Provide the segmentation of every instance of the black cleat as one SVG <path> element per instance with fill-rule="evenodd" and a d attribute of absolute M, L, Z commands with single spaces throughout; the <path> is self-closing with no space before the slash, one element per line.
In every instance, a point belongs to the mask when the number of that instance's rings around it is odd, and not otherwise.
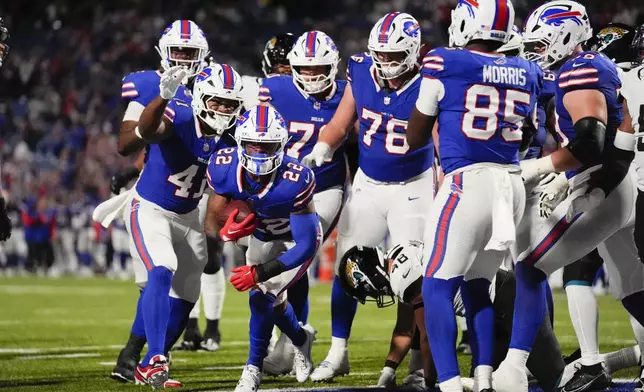
<path fill-rule="evenodd" d="M 567 365 L 581 358 L 581 351 L 579 347 L 578 349 L 568 356 L 563 356 L 563 360 L 566 365 Z"/>
<path fill-rule="evenodd" d="M 575 364 L 576 370 L 573 376 L 560 390 L 560 392 L 576 392 L 601 390 L 610 387 L 611 383 L 611 376 L 606 372 L 601 363 L 589 366 L 585 366 L 580 364 Z"/>
<path fill-rule="evenodd" d="M 140 359 L 140 355 L 132 353 L 127 346 L 121 350 L 117 360 L 117 363 L 115 367 L 112 371 L 110 377 L 115 380 L 121 382 L 135 382 L 135 377 L 134 373 Z"/>
<path fill-rule="evenodd" d="M 179 344 L 177 348 L 178 350 L 191 351 L 196 351 L 201 348 L 201 344 L 203 337 L 200 330 L 198 326 L 198 319 L 189 319 L 187 323 L 185 331 L 183 336 L 183 340 Z"/>
<path fill-rule="evenodd" d="M 207 320 L 207 326 L 203 336 L 203 339 L 201 343 L 201 349 L 208 351 L 217 351 L 220 347 L 221 339 L 221 335 L 219 331 L 218 324 L 219 320 Z"/>

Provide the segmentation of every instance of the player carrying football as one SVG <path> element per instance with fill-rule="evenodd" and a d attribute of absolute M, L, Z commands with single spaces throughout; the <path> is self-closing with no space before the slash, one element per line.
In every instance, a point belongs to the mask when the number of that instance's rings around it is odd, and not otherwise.
<path fill-rule="evenodd" d="M 238 122 L 235 134 L 238 147 L 222 149 L 208 163 L 208 182 L 218 196 L 210 199 L 207 220 L 212 220 L 227 200 L 243 200 L 251 203 L 255 212 L 239 223 L 234 222 L 238 211 L 233 211 L 220 231 L 221 240 L 233 241 L 250 235 L 246 257 L 247 265 L 234 268 L 230 281 L 238 291 L 249 291 L 250 321 L 250 351 L 248 360 L 236 388 L 235 392 L 256 392 L 262 380 L 262 365 L 267 352 L 274 324 L 290 339 L 295 347 L 293 366 L 298 382 L 306 382 L 312 370 L 311 347 L 316 334 L 313 328 L 298 321 L 292 306 L 286 300 L 286 290 L 303 276 L 310 265 L 322 240 L 320 221 L 314 207 L 313 197 L 316 181 L 312 171 L 284 153 L 284 148 L 288 139 L 288 132 L 283 118 L 272 106 L 259 105 L 244 114 Z"/>
<path fill-rule="evenodd" d="M 293 75 L 273 75 L 264 79 L 259 94 L 259 100 L 271 104 L 285 119 L 290 136 L 285 148 L 285 154 L 298 160 L 309 154 L 327 124 L 334 114 L 345 90 L 346 81 L 336 81 L 337 68 L 340 60 L 337 48 L 329 36 L 319 31 L 309 31 L 300 36 L 288 56 Z M 316 180 L 316 186 L 313 198 L 322 225 L 323 241 L 328 237 L 337 225 L 344 200 L 345 187 L 347 180 L 347 164 L 344 148 L 340 147 L 335 152 L 331 160 L 313 169 Z M 282 334 L 274 349 L 264 362 L 264 374 L 279 375 L 288 373 L 292 370 L 293 356 L 293 347 L 286 339 L 286 335 Z M 293 307 L 299 321 L 306 324 L 308 317 L 308 274 L 288 289 L 288 300 Z"/>
<path fill-rule="evenodd" d="M 347 77 L 349 82 L 335 114 L 324 130 L 310 154 L 303 158 L 305 165 L 318 166 L 331 159 L 334 151 L 341 146 L 356 120 L 359 119 L 359 168 L 338 227 L 337 255 L 341 255 L 355 245 L 377 246 L 389 235 L 394 244 L 421 239 L 425 223 L 425 215 L 433 196 L 433 145 L 427 145 L 412 152 L 405 138 L 407 122 L 417 96 L 421 78 L 417 60 L 420 47 L 420 28 L 416 19 L 407 13 L 393 12 L 387 14 L 376 23 L 371 31 L 368 44 L 369 52 L 352 56 L 348 63 Z M 313 381 L 329 380 L 349 372 L 347 344 L 357 307 L 357 301 L 345 293 L 336 277 L 334 281 L 331 301 L 332 321 L 332 343 L 327 357 L 310 376 Z"/>
<path fill-rule="evenodd" d="M 474 391 L 492 391 L 492 371 L 494 351 L 494 311 L 488 294 L 491 281 L 515 241 L 516 226 L 523 215 L 525 192 L 518 165 L 522 123 L 532 114 L 542 87 L 542 72 L 537 65 L 517 57 L 508 57 L 494 52 L 510 39 L 514 18 L 513 4 L 506 0 L 487 0 L 475 2 L 460 1 L 453 13 L 449 34 L 451 48 L 439 48 L 428 53 L 423 62 L 423 79 L 415 109 L 410 120 L 407 140 L 411 148 L 420 148 L 429 142 L 434 122 L 439 121 L 439 153 L 445 178 L 430 209 L 425 234 L 425 257 L 428 261 L 422 287 L 427 333 L 435 360 L 441 391 L 463 391 L 455 349 L 457 331 L 452 301 L 460 286 L 465 307 L 469 331 L 473 337 Z"/>

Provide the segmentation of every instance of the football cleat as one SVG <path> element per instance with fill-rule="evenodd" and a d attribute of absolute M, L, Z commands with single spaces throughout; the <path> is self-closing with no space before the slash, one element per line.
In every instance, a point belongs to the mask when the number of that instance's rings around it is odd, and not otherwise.
<path fill-rule="evenodd" d="M 293 370 L 294 370 L 294 356 L 295 354 L 293 345 L 286 335 L 282 333 L 278 339 L 271 353 L 264 359 L 263 366 L 263 371 L 265 375 L 275 376 L 279 376 L 287 374 Z"/>
<path fill-rule="evenodd" d="M 262 380 L 262 373 L 259 368 L 253 365 L 246 365 L 243 370 L 242 374 L 235 388 L 234 392 L 254 392 L 258 391 L 260 385 Z"/>
<path fill-rule="evenodd" d="M 302 326 L 306 334 L 306 340 L 301 347 L 294 346 L 294 353 L 293 366 L 295 369 L 296 377 L 297 381 L 301 383 L 307 380 L 313 369 L 313 364 L 311 351 L 313 342 L 316 340 L 315 335 L 317 333 L 311 325 L 307 324 Z"/>
<path fill-rule="evenodd" d="M 425 385 L 424 373 L 425 372 L 421 369 L 414 371 L 407 375 L 403 381 L 402 388 L 410 390 L 423 391 L 427 389 Z M 429 386 L 432 387 L 434 386 Z"/>
<path fill-rule="evenodd" d="M 208 325 L 203 335 L 203 339 L 201 343 L 201 349 L 212 352 L 217 351 L 220 347 L 221 339 L 221 335 L 219 331 L 218 327 L 213 327 L 211 321 L 208 321 Z"/>
<path fill-rule="evenodd" d="M 153 389 L 164 388 L 166 383 L 168 380 L 168 361 L 164 355 L 154 355 L 147 366 L 137 366 L 135 375 L 136 385 L 150 385 Z"/>
<path fill-rule="evenodd" d="M 313 382 L 331 381 L 335 377 L 349 374 L 350 369 L 348 353 L 345 349 L 341 357 L 338 357 L 330 352 L 325 359 L 313 372 L 310 377 Z"/>
<path fill-rule="evenodd" d="M 560 392 L 578 392 L 599 390 L 610 387 L 611 383 L 611 376 L 606 371 L 601 362 L 587 367 L 579 363 L 575 365 L 576 370 L 573 376 L 560 390 Z"/>
<path fill-rule="evenodd" d="M 394 369 L 390 367 L 386 366 L 381 370 L 381 374 L 377 386 L 379 388 L 392 389 L 396 389 L 396 374 Z"/>
<path fill-rule="evenodd" d="M 186 328 L 183 336 L 183 340 L 179 344 L 177 348 L 178 350 L 191 351 L 196 351 L 201 348 L 201 344 L 204 338 L 201 332 L 198 327 L 194 328 Z"/>
<path fill-rule="evenodd" d="M 563 360 L 566 365 L 567 365 L 581 358 L 581 350 L 579 347 L 578 349 L 568 356 L 563 356 Z"/>
<path fill-rule="evenodd" d="M 135 370 L 140 359 L 140 355 L 133 353 L 127 346 L 121 350 L 118 357 L 117 362 L 115 367 L 111 373 L 110 377 L 116 381 L 125 382 L 135 382 Z"/>
<path fill-rule="evenodd" d="M 528 392 L 528 381 L 525 369 L 510 362 L 504 360 L 493 374 L 493 385 L 496 392 Z"/>
<path fill-rule="evenodd" d="M 640 379 L 636 382 L 634 391 L 632 392 L 644 392 L 644 367 L 640 367 Z"/>

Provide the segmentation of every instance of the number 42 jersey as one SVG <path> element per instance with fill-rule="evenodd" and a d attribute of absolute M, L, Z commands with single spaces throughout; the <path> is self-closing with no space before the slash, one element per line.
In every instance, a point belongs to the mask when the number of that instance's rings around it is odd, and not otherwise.
<path fill-rule="evenodd" d="M 519 148 L 522 137 L 521 127 L 525 118 L 532 115 L 543 84 L 543 72 L 537 65 L 517 57 L 506 57 L 500 54 L 476 52 L 465 49 L 437 48 L 427 54 L 423 61 L 423 78 L 437 79 L 441 90 L 438 94 L 439 154 L 443 170 L 447 174 L 472 164 L 486 162 L 502 164 L 519 164 Z"/>

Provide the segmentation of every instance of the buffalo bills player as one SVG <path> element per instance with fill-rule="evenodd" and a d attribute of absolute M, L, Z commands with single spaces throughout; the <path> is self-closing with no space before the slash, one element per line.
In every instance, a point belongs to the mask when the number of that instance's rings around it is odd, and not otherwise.
<path fill-rule="evenodd" d="M 422 288 L 424 305 L 433 312 L 426 312 L 427 333 L 435 360 L 441 391 L 463 391 L 455 349 L 456 328 L 453 305 L 454 296 L 460 286 L 467 315 L 468 329 L 473 335 L 474 391 L 492 391 L 492 370 L 494 350 L 494 312 L 488 292 L 491 280 L 509 252 L 525 205 L 525 190 L 520 176 L 519 149 L 522 138 L 521 128 L 525 119 L 533 113 L 542 84 L 542 72 L 537 65 L 517 57 L 506 57 L 495 52 L 510 39 L 514 16 L 513 4 L 506 0 L 486 0 L 477 2 L 461 0 L 452 14 L 452 23 L 449 29 L 450 48 L 439 48 L 428 53 L 423 62 L 423 79 L 415 109 L 410 119 L 407 140 L 413 150 L 429 143 L 434 122 L 439 121 L 439 153 L 445 177 L 429 212 L 425 235 L 425 257 L 428 261 Z"/>
<path fill-rule="evenodd" d="M 293 75 L 277 75 L 264 79 L 259 95 L 259 101 L 271 104 L 284 117 L 290 137 L 285 148 L 285 154 L 298 160 L 310 153 L 321 133 L 335 112 L 345 89 L 346 81 L 336 81 L 337 68 L 340 60 L 337 48 L 329 36 L 319 31 L 309 31 L 299 37 L 288 56 Z M 324 241 L 330 235 L 338 222 L 344 199 L 344 190 L 346 181 L 347 165 L 344 148 L 338 148 L 330 161 L 313 169 L 316 180 L 316 186 L 313 198 L 321 221 Z M 293 349 L 291 344 L 286 341 L 286 335 L 282 334 L 274 349 L 264 362 L 264 373 L 272 376 L 291 372 L 293 360 Z M 288 290 L 289 302 L 293 307 L 299 321 L 306 324 L 308 316 L 308 278 L 306 274 Z"/>
<path fill-rule="evenodd" d="M 371 30 L 368 43 L 369 53 L 354 55 L 349 61 L 347 73 L 348 83 L 338 108 L 310 153 L 301 160 L 307 165 L 319 167 L 332 158 L 333 152 L 340 147 L 356 120 L 359 120 L 359 168 L 338 226 L 338 242 L 337 251 L 340 256 L 354 245 L 378 246 L 388 234 L 394 243 L 421 239 L 424 226 L 424 218 L 433 196 L 433 148 L 430 144 L 412 152 L 405 138 L 407 122 L 417 96 L 421 78 L 417 61 L 420 45 L 420 28 L 416 19 L 407 13 L 393 12 L 381 18 Z M 332 343 L 328 355 L 311 376 L 312 381 L 328 380 L 349 372 L 347 344 L 358 303 L 345 293 L 338 280 L 336 262 L 336 278 L 333 285 L 331 305 L 332 315 Z"/>
<path fill-rule="evenodd" d="M 562 63 L 557 80 L 555 107 L 557 119 L 556 128 L 564 147 L 543 158 L 522 162 L 522 176 L 526 184 L 551 172 L 566 172 L 571 190 L 570 195 L 553 210 L 549 217 L 531 229 L 531 245 L 519 257 L 517 265 L 517 300 L 515 304 L 515 323 L 508 355 L 495 374 L 495 386 L 498 391 L 527 391 L 527 383 L 524 368 L 536 334 L 545 312 L 546 275 L 586 255 L 603 241 L 608 249 L 627 250 L 634 247 L 631 231 L 635 194 L 635 180 L 628 170 L 634 147 L 632 134 L 616 131 L 622 120 L 622 109 L 618 101 L 618 92 L 621 86 L 615 64 L 603 54 L 583 50 L 581 44 L 591 37 L 590 22 L 584 6 L 571 0 L 547 2 L 533 12 L 525 25 L 524 38 L 532 35 L 540 37 L 526 50 L 543 67 L 557 66 Z M 614 258 L 613 263 L 607 261 L 607 269 L 617 295 L 631 315 L 641 322 L 644 317 L 642 303 L 644 299 L 644 269 L 635 256 Z M 564 386 L 564 390 L 574 390 L 600 377 L 607 384 L 609 380 L 601 363 L 583 364 L 579 370 L 590 377 L 577 377 Z"/>
<path fill-rule="evenodd" d="M 180 65 L 187 67 L 190 76 L 194 76 L 201 71 L 203 62 L 209 50 L 205 35 L 199 26 L 189 20 L 176 20 L 165 28 L 156 49 L 161 58 L 160 69 L 134 72 L 124 77 L 122 84 L 121 96 L 124 107 L 124 115 L 119 129 L 118 152 L 124 156 L 133 154 L 145 147 L 145 142 L 137 136 L 138 124 L 141 114 L 146 106 L 159 94 L 159 85 L 162 73 L 166 71 L 171 67 Z M 128 341 L 126 345 L 120 353 L 115 367 L 112 372 L 111 377 L 120 381 L 134 382 L 134 370 L 140 358 L 140 354 L 146 342 L 140 306 L 137 304 L 137 310 Z M 122 175 L 118 176 L 119 183 L 112 187 L 117 191 L 128 182 L 138 176 L 140 169 L 133 168 Z M 142 289 L 147 281 L 147 273 L 138 263 L 134 263 L 135 279 L 136 284 Z M 191 99 L 189 90 L 183 85 L 178 88 L 177 97 L 187 102 Z"/>
<path fill-rule="evenodd" d="M 147 105 L 140 118 L 137 135 L 150 145 L 148 160 L 134 189 L 128 194 L 124 216 L 130 236 L 130 247 L 133 257 L 147 270 L 148 280 L 140 301 L 148 352 L 136 372 L 137 382 L 150 384 L 154 387 L 163 387 L 167 377 L 168 367 L 166 353 L 182 332 L 190 312 L 200 293 L 200 277 L 207 260 L 205 233 L 197 206 L 207 185 L 205 174 L 208 158 L 219 148 L 226 145 L 225 130 L 232 127 L 242 106 L 240 94 L 243 88 L 240 76 L 228 65 L 223 64 L 203 69 L 196 77 L 192 102 L 174 98 L 188 72 L 181 66 L 175 66 L 162 74 L 159 88 L 160 94 Z"/>
<path fill-rule="evenodd" d="M 235 134 L 238 147 L 219 150 L 212 158 L 208 166 L 208 182 L 218 196 L 210 199 L 208 221 L 212 218 L 227 200 L 245 200 L 252 204 L 255 212 L 251 214 L 241 223 L 234 223 L 238 210 L 233 211 L 220 231 L 220 237 L 225 241 L 233 241 L 251 234 L 246 255 L 247 265 L 234 268 L 230 280 L 238 291 L 250 290 L 249 303 L 251 311 L 250 328 L 250 351 L 248 360 L 236 388 L 235 392 L 256 392 L 261 382 L 263 361 L 266 356 L 273 326 L 277 326 L 295 345 L 294 368 L 298 382 L 304 382 L 312 371 L 311 346 L 316 334 L 312 327 L 298 322 L 292 306 L 286 300 L 286 290 L 305 274 L 315 255 L 322 239 L 320 221 L 314 207 L 313 195 L 317 182 L 312 171 L 290 156 L 285 156 L 284 150 L 288 137 L 285 122 L 279 113 L 271 106 L 259 105 L 246 112 L 238 122 Z"/>

